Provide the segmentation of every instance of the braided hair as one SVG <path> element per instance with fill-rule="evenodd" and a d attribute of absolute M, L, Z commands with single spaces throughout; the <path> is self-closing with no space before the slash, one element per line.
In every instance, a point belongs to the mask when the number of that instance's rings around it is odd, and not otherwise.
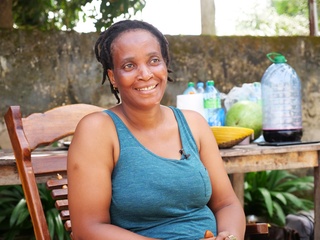
<path fill-rule="evenodd" d="M 103 74 L 102 85 L 106 81 L 107 76 L 110 83 L 107 70 L 111 70 L 114 68 L 112 56 L 111 46 L 114 40 L 123 32 L 135 29 L 141 29 L 146 30 L 156 37 L 160 45 L 162 57 L 163 57 L 169 73 L 173 72 L 169 68 L 169 61 L 170 63 L 169 53 L 168 42 L 164 35 L 156 28 L 152 25 L 146 22 L 141 21 L 137 20 L 124 20 L 116 23 L 111 26 L 105 31 L 101 33 L 98 39 L 95 44 L 95 54 L 98 61 L 102 64 L 103 68 Z M 111 91 L 116 98 L 119 104 L 120 103 L 120 99 L 118 95 L 118 89 L 114 89 L 111 83 L 110 84 Z M 168 81 L 172 82 L 173 81 L 168 75 Z"/>

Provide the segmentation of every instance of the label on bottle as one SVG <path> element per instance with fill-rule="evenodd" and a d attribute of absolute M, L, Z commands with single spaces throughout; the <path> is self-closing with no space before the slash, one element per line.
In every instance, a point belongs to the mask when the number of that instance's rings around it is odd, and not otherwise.
<path fill-rule="evenodd" d="M 204 99 L 204 108 L 207 109 L 214 109 L 216 106 L 216 100 L 213 98 L 206 98 L 208 99 Z"/>

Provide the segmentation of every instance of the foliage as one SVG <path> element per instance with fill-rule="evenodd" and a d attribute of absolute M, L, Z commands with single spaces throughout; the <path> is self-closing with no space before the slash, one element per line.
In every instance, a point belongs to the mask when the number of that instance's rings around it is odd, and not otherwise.
<path fill-rule="evenodd" d="M 241 34 L 236 34 L 239 35 L 269 36 L 278 36 L 309 35 L 309 20 L 306 11 L 308 12 L 308 6 L 302 5 L 295 6 L 293 9 L 293 2 L 303 1 L 305 0 L 295 0 L 292 2 L 289 0 L 290 4 L 287 5 L 284 1 L 280 0 L 273 0 L 274 4 L 270 6 L 271 5 L 265 5 L 258 3 L 238 20 L 238 24 L 235 29 Z M 285 11 L 288 11 L 288 13 L 284 14 Z"/>
<path fill-rule="evenodd" d="M 31 220 L 22 188 L 20 185 L 15 185 L 11 186 L 0 186 L 0 238 L 8 240 L 15 239 L 18 235 L 22 235 L 33 236 L 33 229 Z M 56 208 L 54 206 L 54 201 L 50 195 L 50 191 L 46 189 L 45 184 L 39 184 L 38 187 L 41 199 L 44 209 L 49 228 L 51 239 L 56 239 L 61 240 L 66 239 L 70 239 L 69 235 L 64 229 L 63 223 Z"/>
<path fill-rule="evenodd" d="M 308 17 L 308 1 L 304 0 L 272 0 L 272 5 L 275 9 L 278 14 L 281 15 L 283 14 L 294 17 L 294 16 L 301 15 Z"/>
<path fill-rule="evenodd" d="M 313 201 L 305 197 L 309 191 L 313 190 L 314 184 L 313 176 L 300 177 L 283 170 L 273 170 L 275 171 L 252 172 L 246 174 L 245 181 L 245 198 L 244 200 L 245 204 L 244 209 L 247 216 L 253 214 L 267 219 L 265 220 L 283 227 L 285 223 L 285 216 L 291 213 L 295 213 L 301 210 L 309 210 L 314 208 Z"/>
<path fill-rule="evenodd" d="M 44 0 L 35 0 L 31 1 L 19 0 L 13 0 L 13 17 L 15 26 L 22 29 L 58 30 L 60 29 L 69 30 L 73 29 L 76 25 L 80 17 L 80 12 L 84 21 L 88 18 L 96 19 L 95 26 L 98 32 L 112 24 L 115 18 L 123 14 L 126 18 L 130 18 L 129 8 L 133 10 L 133 14 L 143 9 L 145 5 L 145 0 L 101 0 L 99 12 L 93 4 L 93 9 L 87 14 L 83 11 L 85 6 L 92 3 L 97 3 L 97 0 L 50 0 L 52 1 Z"/>

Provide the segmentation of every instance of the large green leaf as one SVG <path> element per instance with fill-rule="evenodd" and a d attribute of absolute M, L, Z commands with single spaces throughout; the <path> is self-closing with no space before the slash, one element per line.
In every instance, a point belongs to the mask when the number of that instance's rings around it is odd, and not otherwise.
<path fill-rule="evenodd" d="M 27 205 L 26 206 L 26 201 L 23 197 L 15 207 L 12 213 L 10 220 L 10 226 L 13 227 L 15 225 L 19 225 L 21 222 L 22 221 L 21 216 L 24 217 L 26 216 L 26 212 L 28 212 Z"/>
<path fill-rule="evenodd" d="M 270 193 L 273 199 L 274 198 L 276 199 L 274 200 L 278 200 L 284 205 L 288 204 L 287 203 L 287 200 L 284 195 L 280 192 L 278 192 L 270 191 Z"/>
<path fill-rule="evenodd" d="M 281 226 L 285 224 L 285 214 L 283 209 L 280 204 L 276 203 L 278 202 L 273 202 L 273 206 L 275 211 L 275 215 L 276 219 L 280 222 L 276 222 L 277 224 Z"/>
<path fill-rule="evenodd" d="M 273 215 L 273 208 L 272 199 L 269 191 L 267 190 L 269 189 L 263 188 L 258 188 L 259 191 L 262 195 L 264 199 L 263 199 L 265 203 L 265 205 L 268 211 L 270 217 L 274 216 Z"/>

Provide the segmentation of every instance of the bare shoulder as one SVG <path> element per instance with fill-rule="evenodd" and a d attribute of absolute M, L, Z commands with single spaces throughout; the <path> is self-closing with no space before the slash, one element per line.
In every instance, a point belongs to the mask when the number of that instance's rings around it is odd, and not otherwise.
<path fill-rule="evenodd" d="M 85 133 L 88 137 L 92 136 L 96 137 L 101 133 L 106 132 L 110 133 L 115 129 L 114 124 L 111 118 L 106 112 L 102 111 L 101 112 L 97 112 L 91 113 L 82 118 L 78 124 L 76 130 L 75 135 L 77 135 L 80 133 Z"/>
<path fill-rule="evenodd" d="M 208 124 L 207 123 L 204 117 L 199 113 L 195 111 L 191 110 L 181 110 L 188 123 L 188 125 L 192 128 L 194 127 L 192 126 L 200 127 L 200 125 L 207 127 Z"/>
<path fill-rule="evenodd" d="M 195 111 L 189 110 L 181 110 L 183 114 L 194 137 L 199 147 L 200 143 L 200 139 L 204 136 L 208 135 L 211 131 L 207 122 L 203 116 L 199 113 Z"/>
<path fill-rule="evenodd" d="M 109 156 L 113 154 L 118 142 L 117 136 L 116 129 L 112 120 L 110 116 L 102 111 L 89 114 L 82 118 L 78 124 L 74 135 L 71 144 L 69 151 L 70 155 L 76 154 L 77 155 L 90 155 L 91 159 L 98 155 L 103 156 Z"/>

